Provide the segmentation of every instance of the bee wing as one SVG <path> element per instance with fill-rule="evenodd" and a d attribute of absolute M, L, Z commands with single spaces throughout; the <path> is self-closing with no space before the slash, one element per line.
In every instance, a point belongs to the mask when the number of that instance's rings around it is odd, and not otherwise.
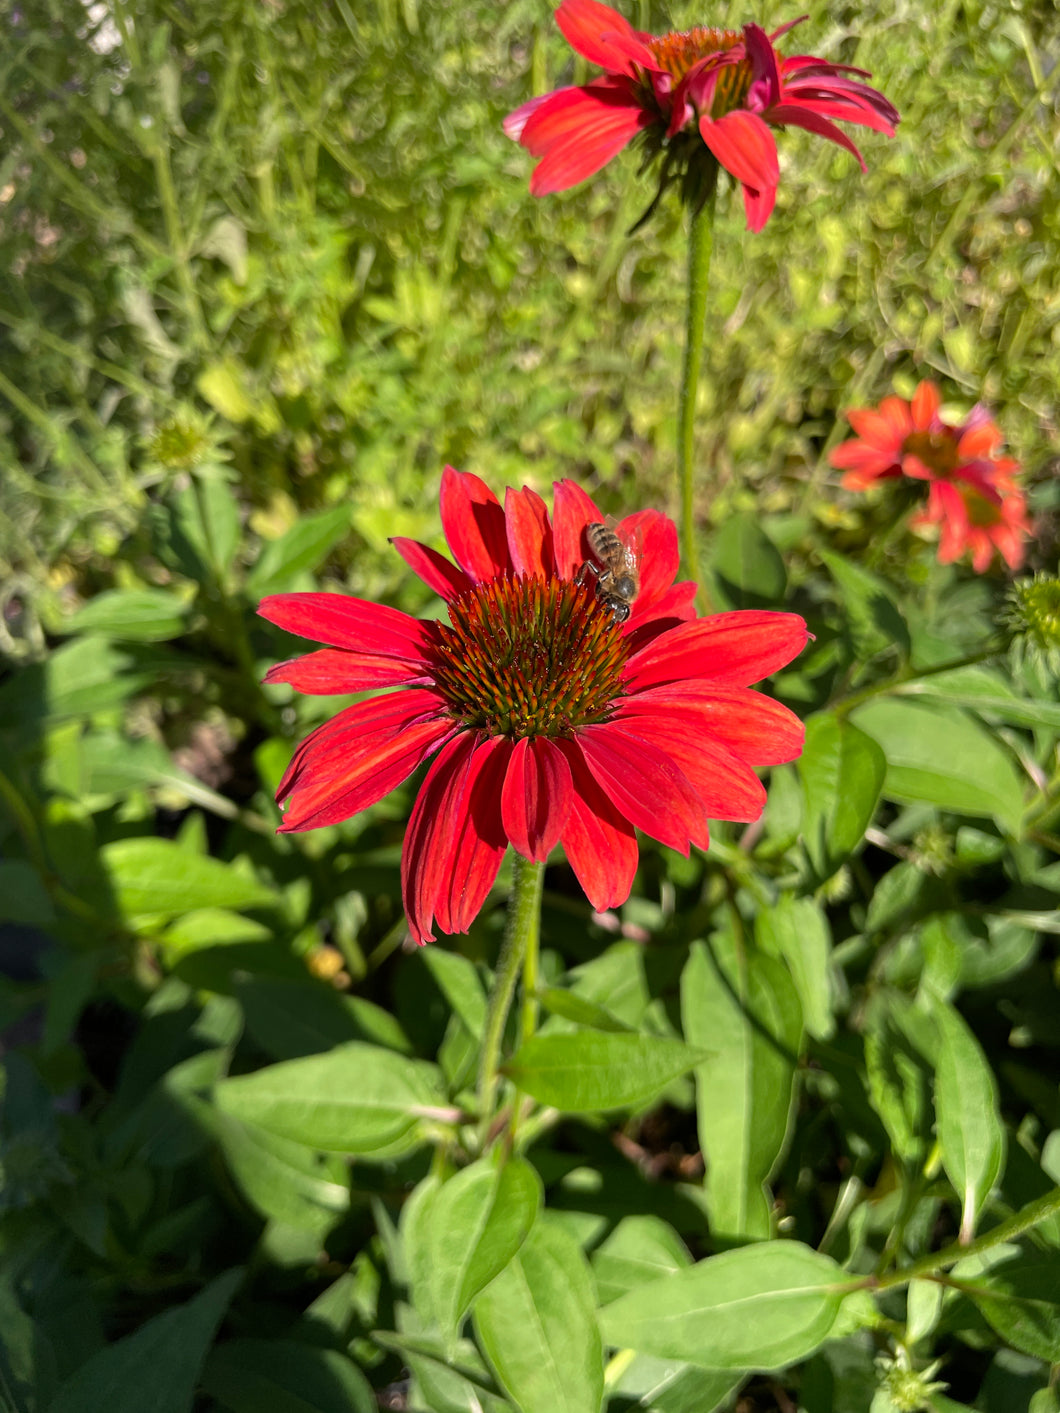
<path fill-rule="evenodd" d="M 610 526 L 622 545 L 627 569 L 631 572 L 635 571 L 643 556 L 643 528 L 638 516 L 629 516 L 620 522 L 610 521 Z"/>

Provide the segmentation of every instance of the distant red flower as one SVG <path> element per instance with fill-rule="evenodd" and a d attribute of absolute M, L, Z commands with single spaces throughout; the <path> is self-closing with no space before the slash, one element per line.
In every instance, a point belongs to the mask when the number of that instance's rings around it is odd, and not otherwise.
<path fill-rule="evenodd" d="M 884 398 L 877 408 L 851 409 L 846 414 L 858 436 L 838 446 L 831 454 L 832 465 L 845 471 L 841 482 L 848 490 L 865 490 L 878 481 L 902 476 L 929 483 L 928 506 L 911 521 L 914 526 L 940 525 L 939 562 L 950 563 L 969 550 L 976 573 L 986 570 L 996 549 L 1013 570 L 1023 564 L 1023 540 L 1031 529 L 1024 495 L 1014 479 L 1020 468 L 1017 461 L 997 454 L 1004 438 L 986 408 L 978 404 L 961 423 L 947 422 L 940 413 L 941 396 L 935 383 L 922 380 L 910 401 L 894 396 Z"/>
<path fill-rule="evenodd" d="M 567 189 L 595 173 L 642 131 L 653 128 L 672 153 L 679 139 L 689 160 L 710 154 L 742 185 L 748 229 L 761 231 L 773 210 L 779 177 L 777 149 L 770 127 L 800 126 L 843 146 L 866 168 L 858 148 L 831 119 L 854 123 L 893 136 L 900 115 L 882 94 L 850 76 L 869 77 L 868 72 L 808 55 L 781 57 L 772 43 L 801 20 L 792 21 L 768 35 L 752 22 L 739 31 L 697 27 L 689 31 L 654 35 L 634 30 L 621 14 L 598 0 L 563 0 L 556 13 L 557 23 L 573 49 L 606 72 L 582 87 L 567 87 L 529 101 L 506 118 L 504 131 L 540 160 L 529 183 L 532 194 L 542 195 Z M 697 133 L 706 149 L 691 143 Z"/>
<path fill-rule="evenodd" d="M 690 844 L 708 847 L 708 819 L 757 820 L 766 794 L 752 767 L 790 761 L 802 750 L 803 728 L 791 711 L 748 687 L 788 663 L 807 642 L 806 624 L 794 614 L 747 610 L 696 618 L 691 583 L 674 584 L 679 553 L 674 523 L 655 510 L 640 511 L 619 523 L 615 533 L 639 550 L 640 586 L 629 620 L 621 624 L 577 573 L 589 557 L 585 528 L 603 518 L 589 497 L 569 480 L 556 484 L 553 517 L 533 490 L 507 490 L 504 508 L 478 477 L 446 468 L 441 487 L 441 520 L 455 563 L 420 543 L 397 538 L 393 545 L 421 579 L 447 602 L 449 622 L 420 620 L 394 609 L 342 594 L 306 593 L 269 596 L 258 610 L 268 621 L 328 646 L 272 668 L 264 679 L 320 695 L 399 687 L 346 708 L 299 745 L 276 793 L 287 804 L 282 831 L 299 831 L 338 823 L 376 802 L 432 757 L 405 835 L 402 866 L 404 904 L 412 936 L 420 943 L 433 940 L 433 922 L 446 932 L 465 931 L 484 903 L 509 843 L 526 858 L 542 862 L 559 842 L 591 903 L 600 910 L 627 899 L 637 865 L 636 827 L 687 855 Z"/>

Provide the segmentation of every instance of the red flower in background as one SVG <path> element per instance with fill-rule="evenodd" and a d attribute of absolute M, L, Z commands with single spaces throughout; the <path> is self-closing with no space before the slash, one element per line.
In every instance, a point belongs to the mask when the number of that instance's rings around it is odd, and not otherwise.
<path fill-rule="evenodd" d="M 615 532 L 640 552 L 640 587 L 629 619 L 621 625 L 577 573 L 589 557 L 585 530 L 603 518 L 589 497 L 569 480 L 556 484 L 553 516 L 533 490 L 507 491 L 504 508 L 480 479 L 445 468 L 440 517 L 455 563 L 416 541 L 395 539 L 395 548 L 428 586 L 447 602 L 449 622 L 417 620 L 397 610 L 337 593 L 282 594 L 265 599 L 258 610 L 268 621 L 328 646 L 272 668 L 265 679 L 318 695 L 400 688 L 345 708 L 299 745 L 276 793 L 287 804 L 282 831 L 300 831 L 337 823 L 375 803 L 433 756 L 406 831 L 402 864 L 403 896 L 410 929 L 417 942 L 433 941 L 433 923 L 446 932 L 466 931 L 487 897 L 509 843 L 528 860 L 543 861 L 559 842 L 593 907 L 603 910 L 626 901 L 637 866 L 636 827 L 687 855 L 690 844 L 708 847 L 708 819 L 757 820 L 766 794 L 752 767 L 790 761 L 802 750 L 803 729 L 793 712 L 748 687 L 787 664 L 807 642 L 806 624 L 795 614 L 749 611 L 695 617 L 693 583 L 673 584 L 679 561 L 673 522 L 654 510 L 641 511 L 620 522 Z"/>
<path fill-rule="evenodd" d="M 942 418 L 940 391 L 932 381 L 921 381 L 910 401 L 894 396 L 887 397 L 875 408 L 849 410 L 846 414 L 858 436 L 838 446 L 831 454 L 832 464 L 843 471 L 842 486 L 852 490 L 866 490 L 878 480 L 903 477 L 929 482 L 928 506 L 910 522 L 915 526 L 940 525 L 939 561 L 947 565 L 969 550 L 976 573 L 986 571 L 996 549 L 1012 570 L 1020 567 L 1024 554 L 1023 540 L 1031 531 L 1024 494 L 1014 479 L 1020 468 L 1018 461 L 998 455 L 1004 437 L 985 407 L 977 404 L 963 421 L 954 425 Z"/>
<path fill-rule="evenodd" d="M 796 20 L 767 35 L 757 24 L 746 24 L 741 32 L 702 27 L 657 36 L 635 30 L 621 14 L 597 0 L 562 0 L 555 18 L 568 42 L 582 56 L 606 70 L 603 76 L 583 86 L 563 88 L 526 103 L 505 120 L 505 131 L 540 160 L 530 180 L 531 194 L 542 195 L 567 189 L 598 171 L 642 130 L 657 128 L 659 138 L 671 146 L 680 135 L 701 139 L 707 152 L 742 185 L 748 229 L 761 231 L 773 210 L 779 177 L 777 150 L 771 128 L 798 125 L 844 147 L 866 168 L 857 147 L 833 120 L 864 126 L 893 136 L 900 116 L 883 94 L 856 80 L 870 76 L 864 71 L 809 55 L 782 57 L 773 42 L 801 21 Z"/>

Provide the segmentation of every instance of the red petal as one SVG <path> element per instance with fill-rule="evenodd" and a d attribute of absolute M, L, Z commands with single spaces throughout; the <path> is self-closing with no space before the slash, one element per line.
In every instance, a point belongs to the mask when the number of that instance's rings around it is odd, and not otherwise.
<path fill-rule="evenodd" d="M 878 408 L 849 409 L 846 415 L 858 436 L 897 458 L 903 439 L 917 428 L 913 420 L 910 404 L 903 399 L 892 396 L 883 399 Z"/>
<path fill-rule="evenodd" d="M 616 52 L 609 42 L 610 37 L 620 35 L 635 39 L 637 33 L 622 14 L 597 0 L 563 0 L 555 15 L 558 26 L 572 47 L 585 58 L 605 69 L 626 68 L 623 55 Z"/>
<path fill-rule="evenodd" d="M 801 753 L 804 741 L 804 726 L 800 719 L 784 705 L 760 693 L 744 687 L 716 687 L 693 681 L 657 687 L 622 699 L 620 716 L 624 718 L 648 714 L 662 721 L 672 712 L 695 720 L 704 736 L 718 741 L 750 766 L 776 765 L 796 759 Z"/>
<path fill-rule="evenodd" d="M 849 151 L 858 161 L 863 171 L 867 171 L 867 167 L 859 150 L 850 138 L 817 110 L 829 106 L 822 104 L 815 105 L 787 103 L 774 105 L 769 111 L 769 117 L 772 122 L 785 126 L 791 125 L 799 127 L 824 137 Z"/>
<path fill-rule="evenodd" d="M 416 541 L 403 537 L 393 537 L 390 542 L 409 566 L 434 592 L 447 601 L 469 590 L 473 583 L 464 572 L 435 550 Z"/>
<path fill-rule="evenodd" d="M 618 906 L 628 899 L 637 868 L 638 848 L 633 827 L 621 814 L 591 775 L 576 742 L 560 742 L 572 773 L 573 791 L 570 813 L 561 841 L 569 862 L 591 905 L 598 911 Z"/>
<path fill-rule="evenodd" d="M 775 141 L 767 123 L 755 113 L 744 110 L 736 110 L 715 121 L 705 114 L 700 120 L 700 133 L 707 146 L 723 167 L 740 182 L 760 192 L 776 187 L 779 181 L 779 167 Z"/>
<path fill-rule="evenodd" d="M 357 650 L 398 659 L 418 666 L 428 662 L 428 651 L 437 631 L 434 624 L 417 620 L 398 610 L 351 596 L 335 593 L 293 593 L 267 597 L 258 605 L 258 614 L 288 632 L 339 648 Z"/>
<path fill-rule="evenodd" d="M 804 648 L 808 635 L 804 620 L 796 614 L 758 610 L 743 610 L 702 617 L 663 634 L 628 660 L 625 676 L 630 689 L 635 692 L 655 684 L 686 681 L 691 678 L 704 678 L 714 685 L 748 686 L 766 677 L 791 661 Z"/>
<path fill-rule="evenodd" d="M 502 123 L 502 127 L 505 135 L 517 141 L 521 141 L 522 133 L 528 120 L 536 110 L 554 96 L 551 92 L 533 98 L 505 117 Z M 554 90 L 559 93 L 565 90 Z"/>
<path fill-rule="evenodd" d="M 432 763 L 415 802 L 404 839 L 401 871 L 403 904 L 412 937 L 420 944 L 433 941 L 432 925 L 444 879 L 444 866 L 448 847 L 447 830 L 465 778 L 469 759 L 483 738 L 480 733 L 462 732 L 445 745 Z"/>
<path fill-rule="evenodd" d="M 533 740 L 523 738 L 515 744 L 505 777 L 501 801 L 502 820 L 508 840 L 525 857 L 535 862 L 543 862 L 557 843 L 569 817 L 572 797 L 571 773 L 566 758 L 551 741 L 541 738 Z"/>
<path fill-rule="evenodd" d="M 541 196 L 570 188 L 594 174 L 625 146 L 638 131 L 658 120 L 629 92 L 628 83 L 602 80 L 582 88 L 561 90 L 532 114 L 525 124 L 521 141 L 532 154 L 543 158 L 531 176 L 530 194 Z"/>
<path fill-rule="evenodd" d="M 473 582 L 481 582 L 500 576 L 511 568 L 507 545 L 504 513 L 494 494 L 481 479 L 471 473 L 462 473 L 447 465 L 442 476 L 440 499 L 440 513 L 446 540 L 457 562 Z"/>
<path fill-rule="evenodd" d="M 577 741 L 589 769 L 599 784 L 630 822 L 655 838 L 687 855 L 690 842 L 705 841 L 707 836 L 706 814 L 690 782 L 669 754 L 623 727 L 610 722 L 581 728 L 577 733 Z"/>
<path fill-rule="evenodd" d="M 495 880 L 508 843 L 502 824 L 500 806 L 502 787 L 513 744 L 503 738 L 488 739 L 478 746 L 470 758 L 460 794 L 455 801 L 445 834 L 441 886 L 435 911 L 438 924 L 446 933 L 465 933 L 481 908 Z"/>
<path fill-rule="evenodd" d="M 682 581 L 671 588 L 643 617 L 635 615 L 633 629 L 629 630 L 627 623 L 622 630 L 629 638 L 630 652 L 636 653 L 664 633 L 684 622 L 694 620 L 697 616 L 694 602 L 698 587 L 693 581 Z"/>
<path fill-rule="evenodd" d="M 553 571 L 552 535 L 547 509 L 543 500 L 531 488 L 525 487 L 520 491 L 509 488 L 506 493 L 505 510 L 508 548 L 515 573 L 545 579 L 552 577 Z"/>
<path fill-rule="evenodd" d="M 307 695 L 338 695 L 390 686 L 407 686 L 424 684 L 431 680 L 429 674 L 413 670 L 403 661 L 387 656 L 329 648 L 325 648 L 298 658 L 279 663 L 270 668 L 263 679 L 266 684 L 285 683 Z"/>
<path fill-rule="evenodd" d="M 679 551 L 676 527 L 671 519 L 656 509 L 646 509 L 624 517 L 616 527 L 616 533 L 623 542 L 634 547 L 637 556 L 640 573 L 640 586 L 629 623 L 633 629 L 647 618 L 651 609 L 660 601 L 673 584 L 679 565 Z"/>
<path fill-rule="evenodd" d="M 587 493 L 572 480 L 564 480 L 554 483 L 553 514 L 553 538 L 556 576 L 562 579 L 572 579 L 588 558 L 588 547 L 584 537 L 585 528 L 590 524 L 603 522 L 604 517 Z"/>
<path fill-rule="evenodd" d="M 767 223 L 774 209 L 776 200 L 776 187 L 769 187 L 760 191 L 744 185 L 742 189 L 745 211 L 747 229 L 755 233 L 760 232 Z"/>
<path fill-rule="evenodd" d="M 623 712 L 618 719 L 639 740 L 650 743 L 673 759 L 694 790 L 704 814 L 709 818 L 752 822 L 758 819 L 767 798 L 764 787 L 751 768 L 723 745 L 704 734 L 703 728 L 693 713 L 671 711 L 666 714 Z M 705 848 L 708 840 L 693 836 L 693 841 Z"/>

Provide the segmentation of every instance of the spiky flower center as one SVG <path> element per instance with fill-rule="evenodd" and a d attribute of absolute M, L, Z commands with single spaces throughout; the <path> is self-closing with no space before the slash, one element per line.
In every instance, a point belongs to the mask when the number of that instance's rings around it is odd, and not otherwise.
<path fill-rule="evenodd" d="M 480 584 L 449 603 L 451 626 L 440 624 L 435 681 L 447 699 L 453 717 L 468 727 L 515 739 L 534 736 L 563 737 L 582 725 L 607 720 L 623 690 L 621 672 L 630 651 L 610 612 L 596 600 L 592 587 L 570 581 L 507 576 Z"/>
<path fill-rule="evenodd" d="M 1033 578 L 1016 581 L 1011 587 L 1006 622 L 1015 635 L 1025 638 L 1029 644 L 1060 664 L 1060 578 L 1040 572 Z"/>
<path fill-rule="evenodd" d="M 915 455 L 921 462 L 938 476 L 946 478 L 955 470 L 960 463 L 956 438 L 947 431 L 925 431 L 912 432 L 904 438 L 902 447 L 903 453 Z"/>
<path fill-rule="evenodd" d="M 710 105 L 711 116 L 717 118 L 745 104 L 753 78 L 752 66 L 746 57 L 725 61 L 723 57 L 743 41 L 740 32 L 709 27 L 696 27 L 686 32 L 672 32 L 648 39 L 648 45 L 660 66 L 678 83 L 696 66 L 705 60 L 715 60 L 716 78 Z"/>

